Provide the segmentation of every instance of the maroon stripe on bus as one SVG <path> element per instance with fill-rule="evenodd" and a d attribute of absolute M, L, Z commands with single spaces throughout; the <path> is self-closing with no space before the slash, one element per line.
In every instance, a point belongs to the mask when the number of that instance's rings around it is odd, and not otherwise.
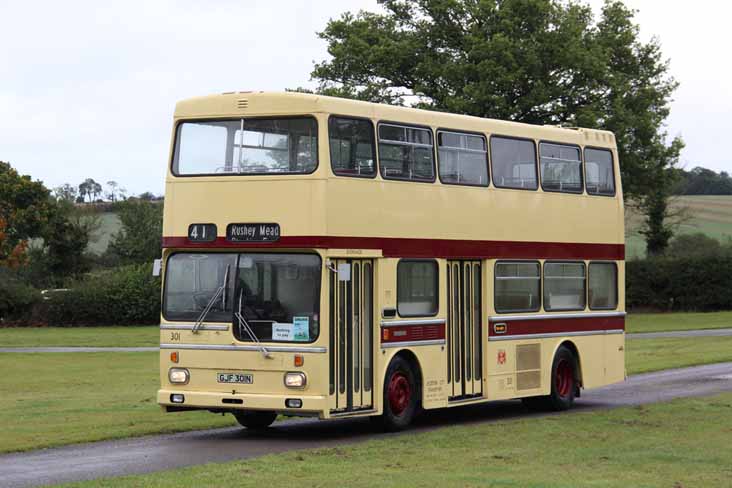
<path fill-rule="evenodd" d="M 514 320 L 503 322 L 500 320 L 491 320 L 489 328 L 489 336 L 521 335 L 555 333 L 582 332 L 588 332 L 610 330 L 625 330 L 625 319 L 621 316 L 616 317 L 602 317 L 592 318 L 588 317 L 574 318 L 552 318 L 532 320 Z M 494 332 L 494 324 L 505 324 L 506 328 L 504 333 L 498 334 Z"/>
<path fill-rule="evenodd" d="M 390 343 L 410 341 L 413 342 L 445 339 L 445 324 L 426 324 L 422 325 L 393 325 L 381 328 L 381 343 Z"/>
<path fill-rule="evenodd" d="M 195 248 L 199 249 L 220 248 L 257 249 L 290 248 L 381 249 L 384 257 L 451 258 L 455 257 L 484 259 L 497 258 L 526 259 L 597 259 L 620 260 L 624 259 L 624 244 L 618 244 L 502 241 L 395 238 L 364 237 L 316 236 L 282 236 L 277 242 L 231 242 L 220 236 L 214 242 L 191 242 L 185 237 L 163 237 L 163 248 Z"/>

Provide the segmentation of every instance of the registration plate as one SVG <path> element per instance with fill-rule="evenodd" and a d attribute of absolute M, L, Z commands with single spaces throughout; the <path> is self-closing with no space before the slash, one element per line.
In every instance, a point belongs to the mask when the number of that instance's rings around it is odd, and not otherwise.
<path fill-rule="evenodd" d="M 217 373 L 217 379 L 219 383 L 228 383 L 249 384 L 253 383 L 253 374 L 229 373 Z"/>

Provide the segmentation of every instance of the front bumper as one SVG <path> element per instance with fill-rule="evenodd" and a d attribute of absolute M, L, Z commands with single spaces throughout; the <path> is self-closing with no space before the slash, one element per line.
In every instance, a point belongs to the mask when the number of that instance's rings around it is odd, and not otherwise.
<path fill-rule="evenodd" d="M 259 394 L 237 394 L 214 392 L 206 392 L 171 389 L 162 389 L 158 391 L 157 400 L 162 407 L 173 407 L 177 409 L 200 409 L 221 411 L 226 410 L 262 410 L 275 411 L 287 414 L 298 415 L 317 415 L 321 418 L 326 418 L 328 414 L 328 398 L 324 396 L 302 395 L 297 390 L 293 390 L 291 394 L 285 395 Z M 284 403 L 288 399 L 302 399 L 302 408 L 287 408 Z M 172 403 L 171 394 L 183 394 L 185 399 L 184 403 Z"/>

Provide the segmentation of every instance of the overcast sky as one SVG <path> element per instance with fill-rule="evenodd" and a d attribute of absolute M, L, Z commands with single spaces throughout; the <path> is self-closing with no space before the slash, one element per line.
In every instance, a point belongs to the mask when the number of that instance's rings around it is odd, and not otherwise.
<path fill-rule="evenodd" d="M 326 57 L 326 45 L 314 34 L 325 26 L 328 19 L 348 10 L 378 9 L 375 0 L 301 1 L 266 0 L 202 1 L 23 2 L 15 0 L 0 0 L 0 160 L 9 161 L 20 171 L 55 187 L 66 182 L 76 184 L 89 176 L 102 183 L 115 179 L 133 195 L 146 191 L 162 194 L 173 109 L 177 100 L 193 96 L 237 90 L 273 90 L 312 85 L 308 78 L 314 62 Z M 732 172 L 732 162 L 727 145 L 732 117 L 732 71 L 728 49 L 732 44 L 729 19 L 732 9 L 727 2 L 699 0 L 692 3 L 657 0 L 626 0 L 637 10 L 643 38 L 660 37 L 665 56 L 671 58 L 671 72 L 682 85 L 675 94 L 668 130 L 671 135 L 681 134 L 687 144 L 681 162 L 689 169 L 697 165 Z M 600 7 L 602 0 L 591 0 L 592 6 Z"/>

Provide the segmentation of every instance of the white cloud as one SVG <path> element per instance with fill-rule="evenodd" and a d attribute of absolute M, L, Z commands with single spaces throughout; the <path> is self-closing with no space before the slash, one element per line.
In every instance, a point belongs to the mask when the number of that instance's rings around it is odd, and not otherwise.
<path fill-rule="evenodd" d="M 325 43 L 314 35 L 332 18 L 347 10 L 378 9 L 373 0 L 309 1 L 262 0 L 202 2 L 187 1 L 63 2 L 0 2 L 0 159 L 11 161 L 19 170 L 54 186 L 67 182 L 75 184 L 89 176 L 103 182 L 113 178 L 134 193 L 150 190 L 162 194 L 173 108 L 177 100 L 196 95 L 235 90 L 279 90 L 308 84 L 312 63 L 326 57 Z M 682 160 L 690 164 L 732 171 L 732 163 L 725 146 L 732 104 L 730 66 L 724 54 L 731 38 L 726 23 L 731 9 L 725 3 L 698 1 L 692 6 L 679 2 L 636 0 L 628 2 L 638 10 L 643 36 L 659 35 L 666 55 L 672 59 L 671 70 L 681 83 L 669 122 L 670 134 L 681 134 L 687 143 Z"/>

